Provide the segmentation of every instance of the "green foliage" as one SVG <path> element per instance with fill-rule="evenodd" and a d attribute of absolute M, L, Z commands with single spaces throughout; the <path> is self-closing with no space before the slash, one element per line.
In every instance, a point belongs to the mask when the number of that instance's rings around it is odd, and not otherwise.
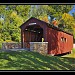
<path fill-rule="evenodd" d="M 12 33 L 12 41 L 15 41 L 20 42 L 21 39 L 19 38 L 21 37 L 20 34 L 21 33 Z"/>
<path fill-rule="evenodd" d="M 11 40 L 11 37 L 8 32 L 3 32 L 2 37 L 2 38 L 5 42 L 7 40 Z"/>
<path fill-rule="evenodd" d="M 3 39 L 5 41 L 7 40 L 11 40 L 14 39 L 12 40 L 17 42 L 20 41 L 20 30 L 19 26 L 27 19 L 28 19 L 28 14 L 30 7 L 30 5 L 0 5 L 0 39 Z"/>
<path fill-rule="evenodd" d="M 73 32 L 74 40 L 75 38 L 75 27 Z"/>
<path fill-rule="evenodd" d="M 73 5 L 52 5 L 52 7 L 55 11 L 53 14 L 54 16 L 60 18 L 60 15 L 61 17 L 63 13 L 67 13 L 72 9 Z M 49 6 L 51 6 L 50 4 Z M 54 13 L 55 13 L 55 14 L 54 15 Z"/>
<path fill-rule="evenodd" d="M 2 47 L 2 43 L 0 41 L 0 50 Z"/>
<path fill-rule="evenodd" d="M 51 16 L 52 15 L 58 19 L 62 16 L 63 13 L 67 13 L 72 9 L 73 5 L 31 5 L 31 10 L 29 14 L 30 14 L 30 18 L 31 16 L 36 17 L 38 18 L 40 16 L 44 16 L 46 13 L 46 15 L 50 15 Z"/>
<path fill-rule="evenodd" d="M 28 19 L 28 15 L 30 10 L 30 5 L 17 5 L 16 8 L 17 14 L 23 18 L 24 22 Z"/>
<path fill-rule="evenodd" d="M 12 40 L 17 42 L 20 41 L 21 37 L 20 36 L 20 32 L 21 34 L 19 26 L 31 17 L 35 17 L 46 22 L 49 22 L 47 16 L 48 18 L 48 14 L 49 15 L 57 18 L 57 22 L 58 20 L 60 23 L 60 21 L 59 21 L 64 13 L 67 13 L 72 9 L 73 5 L 0 5 L 0 39 L 3 39 L 4 41 L 7 40 Z M 64 30 L 68 30 L 73 32 L 73 34 L 75 34 L 74 30 L 72 24 L 73 26 L 74 21 L 73 19 L 71 20 L 68 19 L 68 21 L 67 19 L 66 21 L 67 17 L 66 19 L 62 19 L 61 22 L 62 25 L 63 24 L 65 23 L 66 24 L 66 28 L 64 28 Z M 71 23 L 72 21 L 73 23 Z M 19 36 L 16 36 L 17 35 Z"/>
<path fill-rule="evenodd" d="M 0 37 L 0 50 L 2 47 L 2 43 L 3 41 Z"/>
<path fill-rule="evenodd" d="M 74 26 L 75 28 L 75 21 L 74 17 L 66 13 L 65 12 L 62 16 L 62 17 L 59 21 L 59 26 L 60 28 L 64 28 L 62 29 L 70 33 L 75 34 L 74 29 L 75 31 Z M 60 26 L 61 26 L 62 27 L 60 27 Z M 63 26 L 64 26 L 65 27 L 63 27 Z M 74 36 L 74 38 L 75 38 L 75 37 Z"/>

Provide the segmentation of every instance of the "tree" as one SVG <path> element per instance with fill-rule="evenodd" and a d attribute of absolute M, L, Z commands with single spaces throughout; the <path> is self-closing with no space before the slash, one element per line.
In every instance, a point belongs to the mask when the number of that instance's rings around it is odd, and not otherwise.
<path fill-rule="evenodd" d="M 75 20 L 74 17 L 69 14 L 65 13 L 62 15 L 62 17 L 59 22 L 60 25 L 61 23 L 63 27 L 64 24 L 65 26 L 63 29 L 68 32 L 73 33 L 74 31 L 75 24 Z"/>
<path fill-rule="evenodd" d="M 15 11 L 16 11 L 18 15 L 22 17 L 24 21 L 25 22 L 29 17 L 30 5 L 17 5 Z"/>
<path fill-rule="evenodd" d="M 35 17 L 39 19 L 41 19 L 38 17 L 44 17 L 46 15 L 48 18 L 48 14 L 52 19 L 52 16 L 54 16 L 53 19 L 54 17 L 57 18 L 58 21 L 61 17 L 63 13 L 67 13 L 72 9 L 73 5 L 31 5 L 31 9 L 29 15 L 31 17 Z"/>
<path fill-rule="evenodd" d="M 50 12 L 48 13 L 51 13 L 51 15 L 52 15 L 58 19 L 60 19 L 62 15 L 62 14 L 67 13 L 73 8 L 73 5 L 49 5 L 50 8 L 53 7 L 51 8 L 55 10 L 53 11 L 52 12 L 53 13 Z"/>
<path fill-rule="evenodd" d="M 73 26 L 70 26 L 73 24 L 74 26 L 74 20 L 71 20 L 73 21 L 68 23 L 69 20 L 64 20 L 62 17 L 62 16 L 64 13 L 68 13 L 71 9 L 73 5 L 0 5 L 0 39 L 4 40 L 6 40 L 20 41 L 20 30 L 19 26 L 31 17 L 34 17 L 49 23 L 48 15 L 49 16 L 51 16 L 51 20 L 50 23 L 52 21 L 54 17 L 56 18 L 59 24 L 61 23 L 65 24 L 64 23 L 66 24 L 66 29 L 68 29 L 69 27 L 70 30 L 73 29 Z M 17 35 L 19 36 L 16 36 Z M 4 38 L 5 36 L 5 39 Z"/>
<path fill-rule="evenodd" d="M 13 41 L 20 41 L 20 28 L 19 27 L 22 23 L 28 19 L 28 13 L 30 9 L 30 5 L 0 5 L 0 35 L 2 40 L 3 39 L 5 42 L 6 40 L 12 40 L 13 39 Z M 17 36 L 14 36 L 15 33 Z M 15 38 L 14 40 L 13 38 Z M 17 38 L 17 39 L 16 39 Z"/>

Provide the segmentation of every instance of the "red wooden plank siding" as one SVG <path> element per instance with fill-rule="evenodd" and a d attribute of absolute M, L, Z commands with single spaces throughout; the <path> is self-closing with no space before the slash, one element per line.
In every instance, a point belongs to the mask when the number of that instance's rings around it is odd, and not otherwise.
<path fill-rule="evenodd" d="M 48 28 L 47 32 L 48 30 L 47 36 L 48 48 L 48 54 L 50 54 L 51 50 L 51 38 L 50 34 L 51 36 L 50 28 Z"/>
<path fill-rule="evenodd" d="M 58 31 L 51 28 L 48 28 L 48 54 L 57 54 L 58 52 L 59 47 L 58 46 Z"/>
<path fill-rule="evenodd" d="M 34 18 L 29 19 L 26 23 L 25 21 L 25 26 L 24 23 L 21 27 L 21 41 L 22 45 L 21 43 L 23 49 L 24 45 L 24 42 L 27 42 L 28 46 L 27 44 L 28 49 L 30 47 L 28 42 L 33 42 L 35 38 L 35 37 L 37 34 L 31 32 L 25 31 L 25 28 L 30 26 L 29 23 L 35 23 L 37 24 L 32 26 L 37 26 L 38 29 L 38 26 L 43 29 L 43 34 L 44 42 L 48 42 L 48 54 L 54 54 L 55 55 L 64 53 L 69 52 L 70 52 L 73 47 L 73 36 L 72 35 L 61 30 L 58 29 L 60 28 L 53 27 L 55 28 L 51 27 L 50 28 L 47 24 L 47 23 L 44 22 Z M 66 42 L 64 42 L 63 43 L 62 38 L 66 39 Z M 39 34 L 38 38 L 40 36 Z"/>
<path fill-rule="evenodd" d="M 51 28 L 48 28 L 47 40 L 48 42 L 48 54 L 54 54 L 55 55 L 64 53 L 69 52 L 72 50 L 73 46 L 73 36 L 70 35 L 61 31 L 58 31 Z M 66 42 L 62 42 L 61 40 L 62 36 L 64 38 L 66 38 Z"/>

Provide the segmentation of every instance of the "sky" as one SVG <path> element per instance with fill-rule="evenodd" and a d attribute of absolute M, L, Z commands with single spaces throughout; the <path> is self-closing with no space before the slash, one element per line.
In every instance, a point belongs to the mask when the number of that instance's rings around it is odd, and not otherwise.
<path fill-rule="evenodd" d="M 73 13 L 75 13 L 75 4 L 70 12 L 69 10 L 69 14 L 73 16 L 72 12 Z"/>

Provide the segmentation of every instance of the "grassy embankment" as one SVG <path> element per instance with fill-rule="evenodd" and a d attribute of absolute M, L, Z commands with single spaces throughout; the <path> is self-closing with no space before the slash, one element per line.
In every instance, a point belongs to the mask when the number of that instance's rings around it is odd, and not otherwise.
<path fill-rule="evenodd" d="M 54 56 L 47 56 L 39 54 L 40 53 L 25 51 L 11 51 L 9 52 L 0 52 L 0 70 L 75 70 L 74 66 L 75 62 L 75 58 L 66 57 Z"/>

